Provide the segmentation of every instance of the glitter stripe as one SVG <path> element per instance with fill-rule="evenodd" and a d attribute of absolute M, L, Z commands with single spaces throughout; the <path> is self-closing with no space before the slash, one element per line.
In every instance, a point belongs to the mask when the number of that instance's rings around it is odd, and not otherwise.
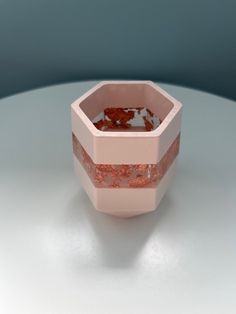
<path fill-rule="evenodd" d="M 135 165 L 131 164 L 114 165 L 110 164 L 95 164 L 80 143 L 74 134 L 72 133 L 73 152 L 83 166 L 89 176 L 96 187 L 124 188 L 133 187 L 140 188 L 145 187 L 156 186 L 160 181 L 167 171 L 177 156 L 179 152 L 180 138 L 180 133 L 176 138 L 171 145 L 161 160 L 156 164 L 139 164 Z"/>

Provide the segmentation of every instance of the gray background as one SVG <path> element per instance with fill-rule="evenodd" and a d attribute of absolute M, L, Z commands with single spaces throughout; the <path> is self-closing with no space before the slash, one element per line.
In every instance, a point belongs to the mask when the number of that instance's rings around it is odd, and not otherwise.
<path fill-rule="evenodd" d="M 69 0 L 65 1 L 47 0 L 0 0 L 0 97 L 21 91 L 45 85 L 78 80 L 110 78 L 150 79 L 198 88 L 236 99 L 236 38 L 235 34 L 236 24 L 235 14 L 236 10 L 236 0 L 221 1 L 217 0 L 193 1 L 187 0 L 172 1 L 160 0 L 121 0 L 117 1 L 111 0 Z"/>

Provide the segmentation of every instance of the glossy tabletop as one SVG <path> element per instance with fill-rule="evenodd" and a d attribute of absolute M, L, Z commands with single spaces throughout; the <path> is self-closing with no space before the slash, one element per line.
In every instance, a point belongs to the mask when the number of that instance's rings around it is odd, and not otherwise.
<path fill-rule="evenodd" d="M 155 212 L 127 220 L 111 217 L 95 211 L 73 172 L 70 114 L 70 104 L 97 82 L 82 82 L 48 87 L 16 95 L 0 100 L 0 314 L 32 314 L 137 313 L 226 314 L 236 313 L 236 102 L 195 90 L 164 84 L 159 85 L 183 103 L 181 146 L 177 173 L 168 192 Z"/>

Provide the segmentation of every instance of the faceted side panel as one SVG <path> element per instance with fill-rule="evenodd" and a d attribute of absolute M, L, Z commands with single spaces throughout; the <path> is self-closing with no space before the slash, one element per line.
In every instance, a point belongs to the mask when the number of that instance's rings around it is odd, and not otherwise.
<path fill-rule="evenodd" d="M 95 164 L 79 142 L 75 135 L 72 132 L 73 150 L 74 154 L 78 159 L 81 163 L 95 185 L 96 187 L 127 188 L 135 188 L 148 187 L 157 185 L 162 178 L 165 174 L 172 163 L 178 154 L 179 150 L 180 138 L 180 134 L 178 135 L 161 160 L 161 161 L 156 164 L 139 164 L 135 165 L 131 164 L 127 165 Z"/>
<path fill-rule="evenodd" d="M 96 187 L 90 178 L 82 165 L 74 154 L 74 163 L 76 174 L 80 177 L 81 183 L 89 197 L 95 208 L 97 210 L 101 212 L 119 217 L 130 217 L 146 213 L 155 210 L 159 204 L 161 200 L 168 188 L 174 174 L 176 170 L 177 159 L 174 160 L 169 168 L 157 186 L 148 188 L 104 188 Z"/>
<path fill-rule="evenodd" d="M 92 121 L 96 128 L 102 131 L 133 131 L 137 132 L 150 131 L 156 129 L 161 123 L 159 119 L 148 109 L 144 107 L 131 108 L 114 107 L 110 108 L 109 107 L 104 109 L 104 111 L 97 115 Z"/>

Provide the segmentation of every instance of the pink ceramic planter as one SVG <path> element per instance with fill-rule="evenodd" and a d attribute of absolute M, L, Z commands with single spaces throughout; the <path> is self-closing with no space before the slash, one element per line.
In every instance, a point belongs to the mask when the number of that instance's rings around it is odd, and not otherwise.
<path fill-rule="evenodd" d="M 160 202 L 169 185 L 176 166 L 176 161 L 179 150 L 181 118 L 182 105 L 154 83 L 149 81 L 104 81 L 95 86 L 72 104 L 72 131 L 74 162 L 76 171 L 80 178 L 83 185 L 95 208 L 99 211 L 122 217 L 130 217 L 155 210 Z M 132 116 L 132 110 L 136 110 L 140 114 L 140 108 L 147 108 L 143 112 L 148 116 L 142 118 L 147 124 L 156 117 L 162 122 L 152 130 L 141 127 L 131 127 L 129 122 L 127 129 L 123 129 L 118 120 L 117 130 L 110 129 L 104 130 L 97 128 L 94 122 L 101 112 L 106 108 L 130 108 L 125 111 Z"/>

